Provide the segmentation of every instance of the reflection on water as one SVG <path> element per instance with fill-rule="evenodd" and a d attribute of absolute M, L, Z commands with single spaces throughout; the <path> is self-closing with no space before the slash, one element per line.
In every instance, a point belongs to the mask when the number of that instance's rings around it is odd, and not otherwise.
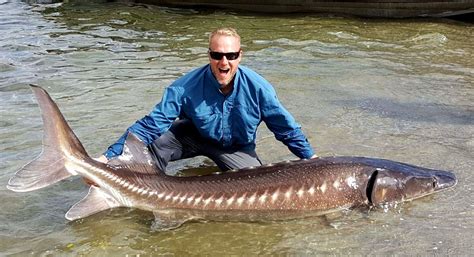
<path fill-rule="evenodd" d="M 458 106 L 460 105 L 449 106 L 432 103 L 421 103 L 411 102 L 403 103 L 392 99 L 380 98 L 368 98 L 370 99 L 347 100 L 340 101 L 339 105 L 346 106 L 353 106 L 361 109 L 365 111 L 374 113 L 382 117 L 387 117 L 393 119 L 435 123 L 457 124 L 474 125 L 474 120 L 472 116 L 473 111 L 471 106 Z"/>
<path fill-rule="evenodd" d="M 470 174 L 474 163 L 474 90 L 474 47 L 471 42 L 474 35 L 473 24 L 447 20 L 371 20 L 308 15 L 266 16 L 219 11 L 174 9 L 122 3 L 72 1 L 67 3 L 29 4 L 13 0 L 0 0 L 0 169 L 0 184 L 5 185 L 14 172 L 41 151 L 42 124 L 37 106 L 26 84 L 33 83 L 46 87 L 59 104 L 67 119 L 92 156 L 98 155 L 132 123 L 150 110 L 160 98 L 164 87 L 192 68 L 205 64 L 208 32 L 217 26 L 235 26 L 243 38 L 244 64 L 256 70 L 274 84 L 284 105 L 294 114 L 320 155 L 357 155 L 381 157 L 439 169 L 454 170 L 460 181 L 455 189 L 399 206 L 391 210 L 356 210 L 323 217 L 285 222 L 258 224 L 214 222 L 188 224 L 177 230 L 163 233 L 151 231 L 152 215 L 137 210 L 121 209 L 105 212 L 79 222 L 67 223 L 63 214 L 86 193 L 86 187 L 78 177 L 36 192 L 19 194 L 0 188 L 0 196 L 4 202 L 0 217 L 0 249 L 3 254 L 146 255 L 185 255 L 192 254 L 215 255 L 368 255 L 468 255 L 472 246 L 473 211 L 472 194 L 474 182 Z M 263 127 L 259 130 L 257 150 L 265 163 L 295 158 Z M 174 163 L 174 170 L 193 167 L 198 171 L 203 159 Z"/>

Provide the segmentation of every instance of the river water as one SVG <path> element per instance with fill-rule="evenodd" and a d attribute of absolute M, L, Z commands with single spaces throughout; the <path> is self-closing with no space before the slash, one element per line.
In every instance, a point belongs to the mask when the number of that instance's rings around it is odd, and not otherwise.
<path fill-rule="evenodd" d="M 80 1 L 52 4 L 32 4 L 11 0 L 0 0 L 0 200 L 0 255 L 78 255 L 93 256 L 210 255 L 215 256 L 298 255 L 370 255 L 467 256 L 472 254 L 474 227 L 473 175 L 474 159 L 474 29 L 473 24 L 443 19 L 393 20 L 375 20 L 312 15 L 262 16 L 222 11 L 171 9 L 137 4 Z M 310 141 L 319 155 L 353 155 L 386 158 L 428 167 L 454 171 L 460 181 L 454 189 L 385 210 L 353 210 L 315 218 L 272 223 L 196 222 L 168 232 L 153 231 L 151 213 L 128 209 L 106 211 L 77 222 L 67 222 L 63 214 L 87 193 L 87 187 L 76 177 L 47 188 L 27 193 L 13 193 L 4 187 L 16 170 L 41 152 L 42 124 L 38 108 L 28 84 L 38 84 L 48 89 L 90 154 L 96 156 L 121 135 L 126 127 L 147 113 L 161 97 L 163 89 L 178 77 L 207 62 L 207 37 L 209 31 L 220 26 L 235 26 L 243 37 L 244 63 L 266 77 L 275 87 L 281 100 L 301 124 Z M 257 151 L 265 163 L 295 158 L 261 125 L 258 136 Z M 203 159 L 174 163 L 170 170 L 177 172 L 206 163 Z"/>

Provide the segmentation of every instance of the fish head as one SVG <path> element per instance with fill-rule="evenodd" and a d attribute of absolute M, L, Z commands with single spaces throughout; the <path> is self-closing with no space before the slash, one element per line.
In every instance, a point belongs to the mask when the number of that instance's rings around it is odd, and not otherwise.
<path fill-rule="evenodd" d="M 372 177 L 367 189 L 368 196 L 370 196 L 370 202 L 374 205 L 380 205 L 385 203 L 409 201 L 452 187 L 457 183 L 457 179 L 453 173 L 446 171 L 429 169 L 403 164 L 398 164 L 391 167 L 377 168 Z"/>

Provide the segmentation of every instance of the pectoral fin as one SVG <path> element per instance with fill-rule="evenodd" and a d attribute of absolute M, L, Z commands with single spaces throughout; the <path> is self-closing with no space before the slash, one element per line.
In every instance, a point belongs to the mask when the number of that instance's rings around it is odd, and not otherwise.
<path fill-rule="evenodd" d="M 111 208 L 119 207 L 122 205 L 118 202 L 108 194 L 99 188 L 95 186 L 91 186 L 87 195 L 83 199 L 72 206 L 65 216 L 69 220 L 75 220 L 83 218 L 91 215 Z"/>

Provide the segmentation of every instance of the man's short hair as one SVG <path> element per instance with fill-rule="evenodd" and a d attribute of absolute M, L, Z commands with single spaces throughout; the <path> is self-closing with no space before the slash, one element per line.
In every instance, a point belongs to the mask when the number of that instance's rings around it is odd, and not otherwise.
<path fill-rule="evenodd" d="M 219 28 L 211 32 L 210 36 L 209 37 L 209 43 L 210 43 L 213 37 L 219 35 L 221 35 L 235 37 L 239 40 L 240 43 L 240 36 L 234 28 L 228 27 L 222 27 L 224 28 Z"/>

